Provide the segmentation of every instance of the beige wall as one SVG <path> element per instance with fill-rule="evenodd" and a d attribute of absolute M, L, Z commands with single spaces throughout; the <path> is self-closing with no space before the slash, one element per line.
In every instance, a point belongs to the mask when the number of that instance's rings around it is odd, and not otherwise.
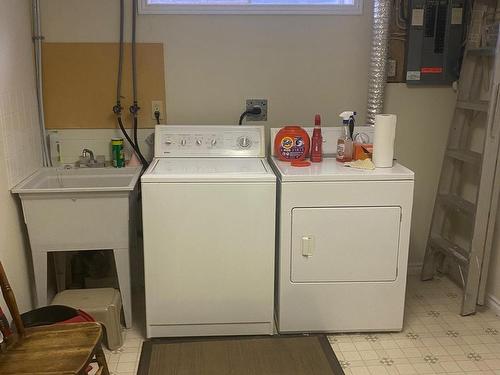
<path fill-rule="evenodd" d="M 435 196 L 449 128 L 451 122 L 455 100 L 455 92 L 449 88 L 409 88 L 404 84 L 389 84 L 387 91 L 385 108 L 387 112 L 398 114 L 398 120 L 395 145 L 395 154 L 399 161 L 415 172 L 415 184 L 409 261 L 410 265 L 418 265 L 422 262 L 433 209 Z"/>
<path fill-rule="evenodd" d="M 268 98 L 270 110 L 268 124 L 276 126 L 287 122 L 312 123 L 315 113 L 322 113 L 327 124 L 339 123 L 337 115 L 341 110 L 352 108 L 359 111 L 364 119 L 370 31 L 369 11 L 362 16 L 234 16 L 197 15 L 187 16 L 143 15 L 138 17 L 138 41 L 165 43 L 167 103 L 168 123 L 236 123 L 247 98 Z M 43 28 L 47 41 L 116 41 L 118 37 L 118 1 L 110 0 L 43 0 Z M 130 0 L 127 0 L 127 20 L 130 25 Z"/>
<path fill-rule="evenodd" d="M 0 6 L 0 136 L 0 257 L 15 293 L 20 310 L 24 311 L 32 307 L 29 272 L 28 249 L 23 232 L 22 214 L 17 200 L 10 194 L 7 175 L 8 168 L 12 168 L 8 161 L 6 150 L 10 146 L 6 143 L 22 141 L 26 133 L 20 139 L 10 135 L 29 128 L 34 118 L 26 114 L 36 112 L 34 72 L 30 20 L 30 0 L 1 0 Z M 31 134 L 30 138 L 36 138 L 37 134 Z M 40 164 L 39 158 L 34 164 Z M 0 301 L 3 306 L 3 300 L 0 296 Z"/>

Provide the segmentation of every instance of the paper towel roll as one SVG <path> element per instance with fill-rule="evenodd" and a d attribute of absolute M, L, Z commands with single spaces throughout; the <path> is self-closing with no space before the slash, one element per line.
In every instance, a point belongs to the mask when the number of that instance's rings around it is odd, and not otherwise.
<path fill-rule="evenodd" d="M 376 167 L 381 168 L 388 168 L 393 166 L 395 132 L 396 128 L 397 116 L 393 114 L 380 114 L 375 116 L 373 148 L 373 161 Z"/>

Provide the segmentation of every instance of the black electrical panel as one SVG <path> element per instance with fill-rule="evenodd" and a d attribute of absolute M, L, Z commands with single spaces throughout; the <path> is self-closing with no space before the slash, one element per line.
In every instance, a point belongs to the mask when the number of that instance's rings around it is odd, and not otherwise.
<path fill-rule="evenodd" d="M 460 71 L 460 63 L 462 57 L 465 33 L 466 5 L 466 0 L 410 0 L 410 13 L 408 29 L 408 41 L 406 75 L 406 81 L 408 85 L 449 85 L 458 79 Z"/>

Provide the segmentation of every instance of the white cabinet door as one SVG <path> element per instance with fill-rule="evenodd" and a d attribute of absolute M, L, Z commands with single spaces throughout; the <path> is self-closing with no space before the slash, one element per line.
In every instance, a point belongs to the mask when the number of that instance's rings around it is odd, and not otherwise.
<path fill-rule="evenodd" d="M 401 207 L 396 206 L 388 207 L 336 207 L 314 208 L 293 208 L 292 215 L 291 280 L 296 283 L 317 282 L 358 282 L 391 281 L 396 280 L 399 248 L 400 224 Z"/>

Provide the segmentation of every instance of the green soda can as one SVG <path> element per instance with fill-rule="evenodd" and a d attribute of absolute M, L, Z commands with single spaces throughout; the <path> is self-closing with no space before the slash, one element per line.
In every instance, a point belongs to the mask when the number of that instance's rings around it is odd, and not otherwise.
<path fill-rule="evenodd" d="M 125 165 L 123 146 L 124 143 L 123 138 L 112 138 L 111 142 L 112 150 L 112 159 L 113 167 L 118 168 L 124 167 Z"/>

